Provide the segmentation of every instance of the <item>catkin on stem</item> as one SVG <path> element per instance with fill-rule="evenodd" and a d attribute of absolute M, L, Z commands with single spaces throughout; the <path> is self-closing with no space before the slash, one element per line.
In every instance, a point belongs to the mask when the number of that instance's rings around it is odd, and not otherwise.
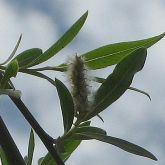
<path fill-rule="evenodd" d="M 76 116 L 81 115 L 79 116 L 86 114 L 89 110 L 89 102 L 88 98 L 89 92 L 87 81 L 86 72 L 86 70 L 83 59 L 80 57 L 79 57 L 76 55 L 72 62 L 71 62 L 69 70 L 70 71 L 70 75 L 71 91 L 74 103 L 75 109 L 75 114 Z"/>

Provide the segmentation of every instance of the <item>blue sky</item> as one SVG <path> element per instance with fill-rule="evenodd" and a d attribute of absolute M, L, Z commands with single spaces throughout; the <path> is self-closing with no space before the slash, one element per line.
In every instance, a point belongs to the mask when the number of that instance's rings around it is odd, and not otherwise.
<path fill-rule="evenodd" d="M 140 0 L 127 0 L 123 1 L 117 0 L 93 0 L 87 1 L 69 0 L 71 1 L 58 0 L 50 1 L 40 0 L 32 1 L 14 0 L 10 1 L 0 0 L 0 20 L 1 24 L 0 29 L 0 61 L 6 59 L 12 50 L 20 34 L 23 33 L 23 38 L 17 53 L 33 47 L 38 47 L 45 50 L 59 38 L 85 11 L 89 10 L 89 16 L 82 30 L 71 44 L 54 58 L 44 64 L 54 65 L 59 64 L 64 62 L 77 53 L 79 54 L 110 43 L 147 38 L 153 36 L 157 35 L 165 31 L 165 22 L 163 21 L 165 16 L 165 4 L 163 0 L 152 1 L 148 0 L 144 1 Z M 158 162 L 132 155 L 112 146 L 95 141 L 82 143 L 80 148 L 73 154 L 66 164 L 81 165 L 86 164 L 105 165 L 113 163 L 115 165 L 133 165 L 163 165 L 165 161 L 164 155 L 165 151 L 165 126 L 165 105 L 164 101 L 165 81 L 164 75 L 165 71 L 165 46 L 165 38 L 157 44 L 149 49 L 146 64 L 143 70 L 135 76 L 132 86 L 147 91 L 153 97 L 151 102 L 144 96 L 128 90 L 121 98 L 104 112 L 101 114 L 105 121 L 104 123 L 97 119 L 93 119 L 93 124 L 106 129 L 109 135 L 126 139 L 143 147 L 149 150 L 155 154 L 159 160 Z M 22 98 L 38 121 L 46 131 L 55 137 L 61 135 L 62 131 L 62 122 L 58 97 L 55 89 L 46 81 L 21 74 L 19 74 L 17 79 L 13 79 L 17 88 L 23 92 Z M 4 119 L 22 154 L 26 154 L 28 138 L 30 127 L 8 98 L 4 96 L 0 96 L 0 113 Z M 46 150 L 36 135 L 35 165 L 38 158 L 46 153 Z M 56 77 L 67 83 L 64 74 L 46 72 L 52 78 Z M 105 77 L 111 72 L 111 68 L 107 68 L 101 71 L 91 73 Z"/>

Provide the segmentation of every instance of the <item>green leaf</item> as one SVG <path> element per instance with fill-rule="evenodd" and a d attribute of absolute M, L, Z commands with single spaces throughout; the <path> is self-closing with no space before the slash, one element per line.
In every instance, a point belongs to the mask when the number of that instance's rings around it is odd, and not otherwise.
<path fill-rule="evenodd" d="M 3 78 L 1 80 L 1 88 L 5 88 L 5 87 L 7 83 L 11 77 L 16 77 L 17 73 L 19 70 L 18 62 L 15 58 L 15 60 L 11 61 L 8 65 L 5 71 Z"/>
<path fill-rule="evenodd" d="M 151 153 L 145 149 L 139 146 L 124 140 L 117 138 L 109 136 L 99 134 L 95 134 L 90 133 L 86 134 L 83 135 L 89 138 L 92 138 L 103 142 L 111 144 L 122 149 L 123 150 L 124 150 L 130 153 L 145 157 L 155 160 L 157 160 L 157 158 Z"/>
<path fill-rule="evenodd" d="M 33 130 L 31 129 L 29 141 L 28 150 L 27 163 L 27 165 L 32 165 L 33 153 L 34 153 L 35 143 Z"/>
<path fill-rule="evenodd" d="M 9 165 L 9 163 L 7 159 L 6 155 L 1 146 L 0 147 L 0 160 L 2 164 L 3 165 Z"/>
<path fill-rule="evenodd" d="M 102 111 L 110 105 L 120 97 L 128 88 L 132 82 L 134 76 L 136 72 L 140 71 L 143 68 L 147 54 L 147 52 L 145 48 L 141 48 L 133 52 L 128 56 L 121 61 L 115 68 L 112 74 L 111 73 L 108 77 L 102 84 L 97 91 L 95 95 L 93 107 L 93 110 L 87 114 L 85 120 L 93 117 Z"/>
<path fill-rule="evenodd" d="M 124 58 L 127 56 L 133 51 L 137 49 L 142 47 L 145 48 L 149 48 L 165 36 L 165 33 L 163 33 L 159 35 L 154 37 L 142 40 L 135 41 L 129 42 L 124 42 L 107 45 L 96 49 L 86 53 L 81 56 L 85 59 L 85 63 L 89 69 L 98 69 L 113 65 L 118 63 Z M 65 65 L 62 66 L 66 67 Z"/>
<path fill-rule="evenodd" d="M 63 161 L 66 161 L 77 147 L 80 145 L 81 141 L 79 140 L 65 140 L 63 146 L 64 144 L 64 146 L 66 153 L 64 154 L 60 154 L 60 158 L 61 157 Z M 55 161 L 53 159 L 49 153 L 41 160 L 40 159 L 40 164 L 38 165 L 57 165 Z"/>
<path fill-rule="evenodd" d="M 106 131 L 100 128 L 89 126 L 81 126 L 83 127 L 78 127 L 75 131 L 74 133 L 79 134 L 83 133 L 82 134 L 84 133 L 89 134 L 87 133 L 100 134 L 106 135 Z"/>
<path fill-rule="evenodd" d="M 46 61 L 52 57 L 56 54 L 68 44 L 73 40 L 78 33 L 82 27 L 87 17 L 88 13 L 87 11 L 86 13 L 79 18 L 71 27 L 60 39 L 47 50 L 38 58 L 32 63 L 32 65 L 36 65 Z"/>
<path fill-rule="evenodd" d="M 104 135 L 106 135 L 106 131 L 100 128 L 88 126 L 82 126 L 84 127 L 79 127 L 75 129 L 75 132 L 74 130 L 70 138 L 76 140 L 90 140 L 91 138 L 83 135 L 90 134 L 101 135 L 99 134 Z"/>
<path fill-rule="evenodd" d="M 56 79 L 55 79 L 57 91 L 58 93 L 61 105 L 62 114 L 63 116 L 64 132 L 67 133 L 70 129 L 73 123 L 74 115 L 74 105 L 72 97 L 69 91 L 66 87 L 60 80 Z"/>
<path fill-rule="evenodd" d="M 26 68 L 31 66 L 30 63 L 31 63 L 36 59 L 42 54 L 42 50 L 38 48 L 31 48 L 33 49 L 29 49 L 25 51 L 24 51 L 15 57 L 16 60 L 17 58 L 18 63 L 20 68 Z"/>

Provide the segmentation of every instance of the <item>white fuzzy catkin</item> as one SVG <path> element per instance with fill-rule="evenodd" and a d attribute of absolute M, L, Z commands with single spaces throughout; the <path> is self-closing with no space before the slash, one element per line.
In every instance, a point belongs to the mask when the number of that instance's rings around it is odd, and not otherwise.
<path fill-rule="evenodd" d="M 87 81 L 86 72 L 86 70 L 83 59 L 80 57 L 78 57 L 77 54 L 70 64 L 69 71 L 69 77 L 71 85 L 71 93 L 73 98 L 75 109 L 75 113 L 76 117 L 77 115 L 86 114 L 89 109 L 89 102 L 88 98 L 89 92 Z"/>

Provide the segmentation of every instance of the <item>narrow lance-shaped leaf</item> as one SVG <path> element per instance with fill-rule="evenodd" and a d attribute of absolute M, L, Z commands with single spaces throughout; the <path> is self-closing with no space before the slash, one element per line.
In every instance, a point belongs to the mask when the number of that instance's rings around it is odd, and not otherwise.
<path fill-rule="evenodd" d="M 132 41 L 128 42 L 124 42 L 106 45 L 96 49 L 90 51 L 81 55 L 83 58 L 88 69 L 94 69 L 92 70 L 104 68 L 118 63 L 124 58 L 130 54 L 133 51 L 142 47 L 145 48 L 149 48 L 160 40 L 165 36 L 165 33 L 163 33 L 159 35 L 154 37 L 142 40 Z M 59 69 L 59 71 L 65 72 L 63 71 L 67 71 L 68 66 L 65 62 L 57 67 L 55 67 Z"/>
<path fill-rule="evenodd" d="M 56 82 L 56 86 L 60 101 L 61 105 L 62 114 L 63 116 L 64 132 L 66 133 L 71 127 L 73 123 L 74 115 L 74 105 L 72 97 L 69 91 L 66 87 L 60 80 L 56 79 L 55 82 Z"/>
<path fill-rule="evenodd" d="M 87 17 L 88 13 L 87 11 L 86 13 L 79 18 L 70 28 L 60 39 L 47 50 L 38 58 L 33 62 L 32 62 L 31 66 L 33 66 L 41 63 L 46 61 L 52 57 L 62 49 L 73 40 L 78 33 L 82 27 Z"/>
<path fill-rule="evenodd" d="M 27 68 L 31 66 L 30 63 L 31 63 L 36 59 L 42 54 L 42 50 L 38 48 L 31 48 L 33 49 L 29 49 L 25 51 L 24 51 L 15 57 L 14 59 L 18 59 L 17 60 L 20 68 Z"/>
<path fill-rule="evenodd" d="M 133 51 L 137 49 L 142 47 L 145 48 L 149 48 L 165 36 L 165 33 L 163 33 L 159 35 L 154 37 L 142 40 L 128 42 L 124 42 L 107 45 L 96 49 L 86 53 L 82 55 L 85 60 L 85 64 L 87 65 L 89 69 L 98 69 L 113 65 L 119 63 L 122 59 L 128 55 Z M 66 68 L 66 66 L 65 65 L 61 65 L 61 69 L 62 67 Z"/>
<path fill-rule="evenodd" d="M 1 80 L 1 88 L 5 88 L 5 87 L 7 83 L 11 77 L 16 77 L 17 73 L 19 70 L 18 61 L 16 60 L 14 60 L 10 62 L 7 67 L 4 74 L 3 78 Z"/>
<path fill-rule="evenodd" d="M 32 165 L 33 153 L 34 153 L 35 143 L 33 130 L 31 129 L 29 141 L 28 150 L 27 161 L 27 165 Z"/>
<path fill-rule="evenodd" d="M 113 137 L 100 134 L 95 134 L 88 132 L 89 133 L 84 133 L 82 134 L 88 138 L 91 138 L 107 143 L 111 144 L 124 150 L 130 153 L 145 157 L 155 160 L 157 160 L 157 159 L 152 153 L 141 147 L 137 145 L 121 139 Z"/>
<path fill-rule="evenodd" d="M 94 99 L 93 110 L 87 114 L 85 120 L 93 117 L 102 111 L 110 105 L 120 97 L 128 88 L 132 82 L 133 78 L 135 73 L 139 71 L 143 68 L 147 54 L 147 52 L 145 48 L 141 48 L 133 52 L 128 56 L 121 61 L 115 68 L 112 74 L 111 73 L 108 77 L 102 84 L 97 91 Z"/>

